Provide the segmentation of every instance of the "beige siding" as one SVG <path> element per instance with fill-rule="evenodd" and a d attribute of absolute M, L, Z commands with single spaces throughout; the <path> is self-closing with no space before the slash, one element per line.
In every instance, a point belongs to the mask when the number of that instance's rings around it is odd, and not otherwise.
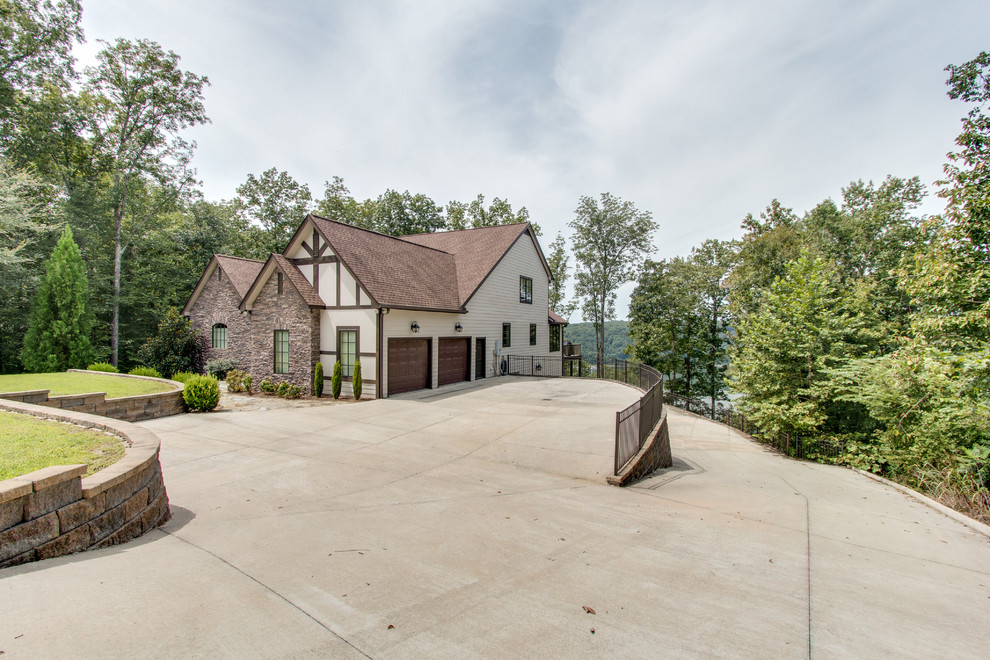
<path fill-rule="evenodd" d="M 494 377 L 496 362 L 495 353 L 496 342 L 501 343 L 503 322 L 512 323 L 512 346 L 501 351 L 503 355 L 549 355 L 549 339 L 547 318 L 548 302 L 548 277 L 532 240 L 525 233 L 513 246 L 467 304 L 467 314 L 454 314 L 392 310 L 384 318 L 385 352 L 388 338 L 430 338 L 432 342 L 432 386 L 437 387 L 438 355 L 438 339 L 442 337 L 470 337 L 472 378 L 478 377 L 475 373 L 477 338 L 486 338 L 486 377 Z M 533 281 L 533 304 L 519 303 L 519 276 L 531 277 Z M 537 327 L 537 342 L 534 347 L 529 344 L 530 323 Z M 383 392 L 387 392 L 387 360 L 383 382 Z M 410 327 L 414 320 L 419 326 L 419 333 L 413 333 Z M 463 330 L 457 334 L 454 326 L 459 322 Z"/>

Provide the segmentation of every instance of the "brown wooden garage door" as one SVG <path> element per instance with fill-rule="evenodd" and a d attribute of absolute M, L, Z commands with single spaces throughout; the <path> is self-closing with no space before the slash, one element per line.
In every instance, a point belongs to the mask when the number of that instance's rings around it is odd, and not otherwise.
<path fill-rule="evenodd" d="M 388 395 L 430 387 L 430 362 L 429 339 L 388 339 Z"/>
<path fill-rule="evenodd" d="M 470 376 L 469 368 L 470 344 L 468 338 L 439 338 L 438 384 L 441 385 L 469 380 Z"/>

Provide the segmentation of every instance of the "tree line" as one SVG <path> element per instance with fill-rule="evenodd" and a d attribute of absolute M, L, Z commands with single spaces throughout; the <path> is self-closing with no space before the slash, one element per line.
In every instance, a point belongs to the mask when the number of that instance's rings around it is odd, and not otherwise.
<path fill-rule="evenodd" d="M 846 448 L 842 462 L 903 481 L 983 518 L 990 519 L 990 191 L 990 53 L 985 52 L 967 63 L 947 66 L 949 97 L 969 105 L 936 192 L 945 202 L 944 214 L 921 216 L 918 209 L 927 192 L 918 178 L 888 177 L 878 184 L 856 180 L 841 190 L 839 201 L 825 200 L 800 217 L 774 199 L 759 216 L 743 219 L 744 236 L 738 241 L 708 240 L 684 258 L 644 262 L 629 308 L 633 355 L 665 372 L 668 391 L 705 399 L 712 410 L 732 392 L 735 406 L 766 434 L 827 440 Z"/>

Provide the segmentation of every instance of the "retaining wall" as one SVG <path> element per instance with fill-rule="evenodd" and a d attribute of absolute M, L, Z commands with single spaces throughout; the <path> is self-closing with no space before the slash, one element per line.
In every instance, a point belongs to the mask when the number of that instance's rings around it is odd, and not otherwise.
<path fill-rule="evenodd" d="M 663 417 L 638 453 L 626 463 L 617 475 L 608 477 L 607 481 L 610 485 L 625 486 L 644 477 L 658 469 L 672 466 L 672 458 L 666 412 Z"/>
<path fill-rule="evenodd" d="M 28 562 L 122 543 L 139 536 L 169 520 L 170 512 L 159 460 L 160 441 L 153 432 L 123 421 L 18 402 L 0 400 L 0 410 L 27 414 L 104 430 L 122 437 L 129 445 L 122 460 L 84 479 L 85 465 L 53 466 L 0 482 L 0 568 Z"/>
<path fill-rule="evenodd" d="M 182 395 L 183 385 L 175 381 L 164 380 L 178 388 L 172 391 L 116 398 L 107 400 L 105 393 L 92 393 L 49 396 L 49 390 L 34 390 L 18 392 L 0 393 L 0 399 L 8 400 L 91 414 L 131 422 L 141 421 L 183 413 L 187 410 Z M 119 377 L 134 378 L 161 382 L 165 379 L 159 379 L 121 374 L 107 374 Z M 69 370 L 69 372 L 86 373 L 94 373 L 81 370 Z"/>

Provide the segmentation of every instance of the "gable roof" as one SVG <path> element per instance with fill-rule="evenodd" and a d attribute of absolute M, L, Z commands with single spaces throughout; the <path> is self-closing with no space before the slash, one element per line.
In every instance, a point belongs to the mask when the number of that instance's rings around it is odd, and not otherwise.
<path fill-rule="evenodd" d="M 455 312 L 464 311 L 458 292 L 458 269 L 454 256 L 444 251 L 316 216 L 311 214 L 307 219 L 311 221 L 343 264 L 367 291 L 373 300 L 382 307 L 390 307 Z"/>
<path fill-rule="evenodd" d="M 554 325 L 568 325 L 569 321 L 556 313 L 552 310 L 548 310 L 548 323 Z"/>
<path fill-rule="evenodd" d="M 529 223 L 512 224 L 445 232 L 417 234 L 400 237 L 400 240 L 438 249 L 453 255 L 457 269 L 459 301 L 464 306 L 513 245 L 530 227 Z"/>
<path fill-rule="evenodd" d="M 194 289 L 182 311 L 183 315 L 187 316 L 191 313 L 191 309 L 200 296 L 207 282 L 218 267 L 225 273 L 238 296 L 243 298 L 261 270 L 265 262 L 261 261 L 223 255 L 213 255 L 204 272 Z"/>
<path fill-rule="evenodd" d="M 289 282 L 297 291 L 308 306 L 322 308 L 326 306 L 322 299 L 298 268 L 282 255 L 278 254 L 272 254 L 259 270 L 257 276 L 243 297 L 239 307 L 242 311 L 250 309 L 264 285 L 268 281 L 275 270 L 281 271 Z"/>

